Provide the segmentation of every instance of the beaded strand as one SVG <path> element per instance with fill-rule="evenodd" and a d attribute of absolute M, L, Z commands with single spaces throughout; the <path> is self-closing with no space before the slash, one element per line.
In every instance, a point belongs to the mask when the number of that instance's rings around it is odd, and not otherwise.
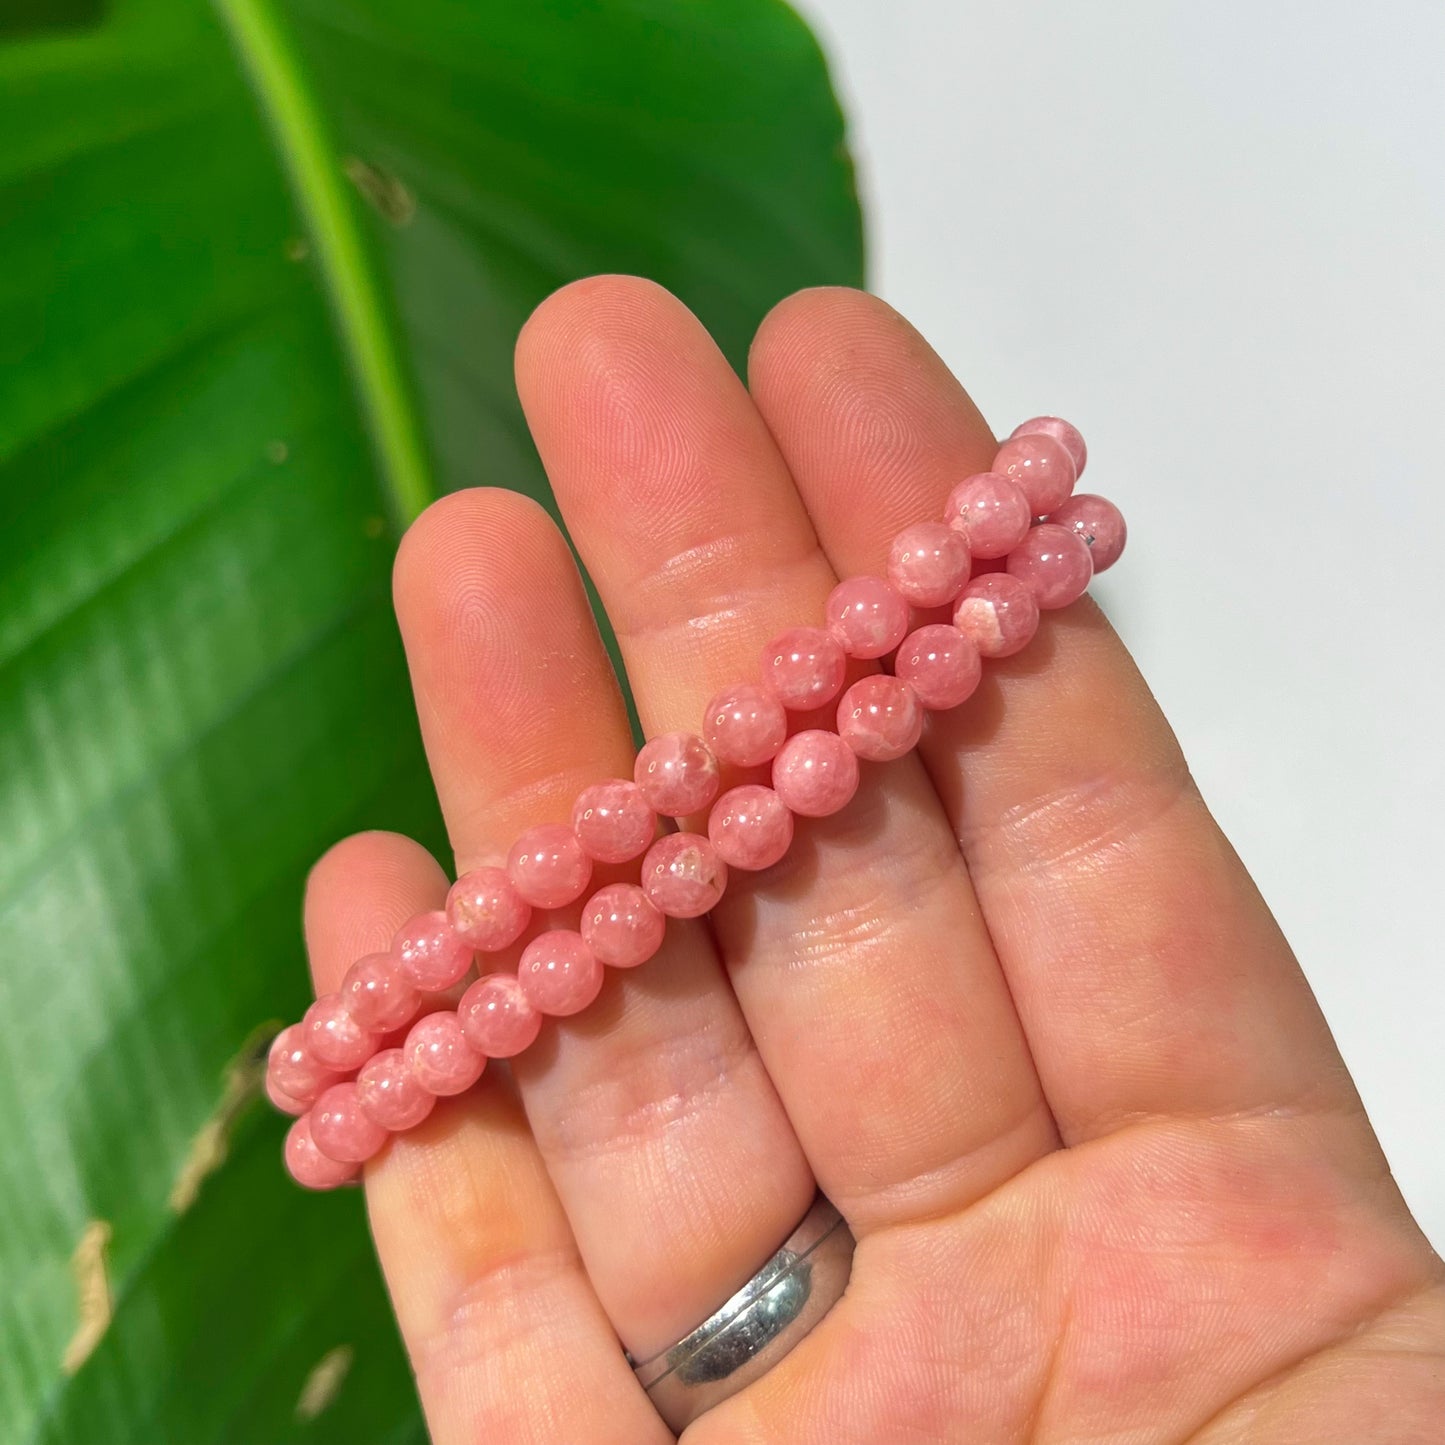
<path fill-rule="evenodd" d="M 699 734 L 672 732 L 650 739 L 637 754 L 633 779 L 610 779 L 586 787 L 575 800 L 569 824 L 535 825 L 516 839 L 504 867 L 478 867 L 453 883 L 444 908 L 406 922 L 389 950 L 352 963 L 337 991 L 321 996 L 271 1046 L 265 1088 L 275 1107 L 296 1117 L 283 1150 L 287 1169 L 302 1186 L 323 1190 L 350 1182 L 392 1133 L 414 1128 L 442 1098 L 475 1085 L 490 1059 L 515 1058 L 537 1039 L 545 1017 L 576 1015 L 598 997 L 606 968 L 634 968 L 658 952 L 669 918 L 701 917 L 723 897 L 731 869 L 758 871 L 781 861 L 793 841 L 795 816 L 826 817 L 845 807 L 860 786 L 859 760 L 887 763 L 917 746 L 927 712 L 956 708 L 977 689 L 984 659 L 1012 656 L 1034 637 L 1042 611 L 1065 607 L 1118 558 L 1127 539 L 1124 518 L 1104 497 L 1073 492 L 1088 457 L 1081 433 L 1058 417 L 1037 417 L 1021 424 L 999 448 L 990 470 L 962 479 L 946 498 L 943 520 L 911 523 L 892 541 L 886 577 L 860 576 L 840 582 L 825 601 L 824 626 L 793 626 L 768 642 L 760 656 L 760 681 L 729 685 L 709 699 Z M 484 973 L 453 1007 L 426 1007 L 466 978 L 477 954 L 497 954 L 523 939 L 535 911 L 565 908 L 587 893 L 595 864 L 617 866 L 641 859 L 638 882 L 608 882 L 586 899 L 577 928 L 549 928 L 524 944 L 515 970 Z M 720 793 L 723 764 L 744 769 L 771 764 L 770 786 L 749 782 Z M 814 725 L 789 735 L 788 713 L 812 713 L 836 700 L 835 731 Z M 875 661 L 891 654 L 893 670 L 870 673 L 843 689 L 849 659 Z M 659 819 L 689 819 L 707 810 L 705 831 L 657 832 Z M 910 628 L 912 609 L 946 608 L 953 619 Z"/>

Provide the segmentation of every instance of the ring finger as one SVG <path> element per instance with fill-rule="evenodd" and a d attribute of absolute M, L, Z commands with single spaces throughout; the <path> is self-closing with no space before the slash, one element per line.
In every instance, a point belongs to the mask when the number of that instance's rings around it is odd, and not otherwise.
<path fill-rule="evenodd" d="M 776 1247 L 807 1208 L 815 1183 L 741 1017 L 705 927 L 674 921 L 659 954 L 636 969 L 609 972 L 601 998 L 582 1014 L 554 1022 L 513 1069 L 535 1138 L 565 1207 L 590 1278 L 622 1341 L 640 1359 L 663 1349 L 713 1311 Z M 460 871 L 502 861 L 519 832 L 535 823 L 569 821 L 572 801 L 582 786 L 632 772 L 632 746 L 622 701 L 566 542 L 540 506 L 506 491 L 457 492 L 434 506 L 409 531 L 396 562 L 395 595 L 428 755 Z"/>

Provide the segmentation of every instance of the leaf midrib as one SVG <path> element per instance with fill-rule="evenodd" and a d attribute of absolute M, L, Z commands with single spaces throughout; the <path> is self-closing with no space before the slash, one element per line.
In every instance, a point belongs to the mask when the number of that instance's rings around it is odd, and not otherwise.
<path fill-rule="evenodd" d="M 271 0 L 212 0 L 255 93 L 312 244 L 358 393 L 358 402 L 379 459 L 382 485 L 395 523 L 402 529 L 439 494 L 410 378 L 355 205 L 345 183 L 337 149 Z"/>

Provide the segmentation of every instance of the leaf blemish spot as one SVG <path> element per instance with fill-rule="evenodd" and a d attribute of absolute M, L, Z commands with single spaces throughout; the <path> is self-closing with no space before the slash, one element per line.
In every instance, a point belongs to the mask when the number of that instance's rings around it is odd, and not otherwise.
<path fill-rule="evenodd" d="M 194 1204 L 206 1179 L 223 1165 L 228 1155 L 230 1139 L 237 1121 L 249 1104 L 260 1094 L 265 1079 L 267 1050 L 280 1026 L 276 1021 L 269 1021 L 253 1030 L 225 1071 L 221 1096 L 214 1110 L 194 1135 L 174 1180 L 168 1199 L 169 1206 L 176 1214 L 183 1214 Z"/>
<path fill-rule="evenodd" d="M 284 246 L 284 254 L 287 260 L 298 263 L 307 259 L 310 253 L 310 243 L 304 236 L 295 236 L 287 239 Z"/>
<path fill-rule="evenodd" d="M 71 1256 L 71 1267 L 76 1286 L 78 1303 L 78 1324 L 65 1349 L 61 1364 L 65 1375 L 74 1375 L 89 1357 L 105 1334 L 113 1318 L 113 1299 L 109 1280 L 106 1254 L 112 1235 L 111 1225 L 105 1220 L 92 1220 L 87 1223 Z"/>
<path fill-rule="evenodd" d="M 390 224 L 400 227 L 409 224 L 415 215 L 416 203 L 413 195 L 404 183 L 392 173 L 354 156 L 347 156 L 343 162 L 343 171 L 365 200 Z"/>
<path fill-rule="evenodd" d="M 269 442 L 265 449 L 267 459 L 274 464 L 279 465 L 285 462 L 289 456 L 289 448 L 284 441 L 277 439 Z"/>
<path fill-rule="evenodd" d="M 375 540 L 382 536 L 386 527 L 385 517 L 375 514 L 371 514 L 364 519 L 363 526 L 364 535 L 369 539 Z"/>
<path fill-rule="evenodd" d="M 298 1419 L 309 1420 L 316 1418 L 335 1400 L 350 1369 L 354 1358 L 353 1346 L 343 1344 L 327 1352 L 308 1374 L 298 1399 L 295 1412 Z"/>

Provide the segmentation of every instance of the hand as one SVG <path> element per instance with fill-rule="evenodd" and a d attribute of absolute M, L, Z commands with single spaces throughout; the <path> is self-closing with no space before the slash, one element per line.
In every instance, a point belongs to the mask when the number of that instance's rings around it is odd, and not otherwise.
<path fill-rule="evenodd" d="M 802 825 L 789 858 L 765 875 L 738 875 L 710 921 L 674 924 L 654 961 L 610 978 L 599 1001 L 503 1070 L 382 1151 L 365 1176 L 374 1234 L 436 1442 L 644 1445 L 671 1439 L 622 1357 L 661 1350 L 709 1314 L 777 1247 L 821 1185 L 859 1239 L 848 1295 L 778 1367 L 686 1430 L 687 1445 L 912 1445 L 916 1442 L 1420 1442 L 1445 1430 L 1445 1274 L 1406 1210 L 1309 988 L 1249 878 L 1203 806 L 1165 721 L 1098 608 L 1086 600 L 1048 617 L 1028 650 L 989 669 L 973 700 L 934 721 L 917 756 L 866 770 L 859 797 L 837 818 Z M 952 482 L 989 464 L 994 440 L 970 400 L 918 335 L 878 300 L 844 290 L 801 293 L 776 308 L 754 342 L 748 394 L 697 322 L 668 294 L 635 279 L 601 278 L 567 287 L 534 314 L 517 348 L 518 387 L 564 518 L 618 633 L 646 732 L 695 727 L 712 690 L 754 674 L 760 645 L 783 626 L 814 621 L 837 576 L 879 570 L 891 534 L 938 511 Z M 406 535 L 394 586 L 422 727 L 460 871 L 498 858 L 525 825 L 562 818 L 581 785 L 632 770 L 627 718 L 566 543 L 539 506 L 509 493 L 471 490 L 436 503 Z M 447 890 L 438 864 L 404 837 L 366 833 L 338 845 L 315 868 L 305 908 L 313 971 L 321 989 Z"/>

